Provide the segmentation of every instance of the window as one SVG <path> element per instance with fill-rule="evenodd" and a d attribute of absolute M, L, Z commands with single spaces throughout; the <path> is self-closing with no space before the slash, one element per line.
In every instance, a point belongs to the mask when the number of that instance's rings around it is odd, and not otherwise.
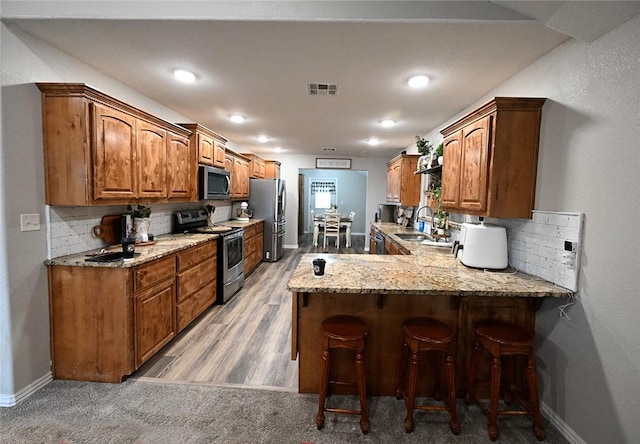
<path fill-rule="evenodd" d="M 314 207 L 316 208 L 325 209 L 329 209 L 331 205 L 331 193 L 327 192 L 316 192 L 316 193 L 312 195 L 315 197 L 315 203 Z"/>

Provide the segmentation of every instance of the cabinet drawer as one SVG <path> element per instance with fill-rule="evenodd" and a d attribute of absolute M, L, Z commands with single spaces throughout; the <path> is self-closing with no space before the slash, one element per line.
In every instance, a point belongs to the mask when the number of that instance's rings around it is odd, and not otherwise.
<path fill-rule="evenodd" d="M 244 235 L 245 239 L 248 238 L 255 236 L 256 232 L 256 228 L 258 226 L 255 224 L 249 226 L 244 228 Z"/>
<path fill-rule="evenodd" d="M 179 272 L 184 270 L 208 258 L 216 255 L 217 251 L 217 239 L 212 241 L 193 247 L 179 253 L 177 261 Z"/>
<path fill-rule="evenodd" d="M 216 257 L 212 257 L 185 271 L 178 274 L 178 303 L 186 299 L 186 298 L 199 289 L 216 278 Z"/>
<path fill-rule="evenodd" d="M 180 331 L 215 302 L 216 296 L 216 281 L 214 280 L 199 290 L 177 305 L 177 329 Z"/>
<path fill-rule="evenodd" d="M 176 270 L 175 261 L 175 255 L 172 255 L 165 258 L 163 258 L 141 266 L 134 270 L 134 291 L 139 291 L 164 279 L 173 276 Z"/>

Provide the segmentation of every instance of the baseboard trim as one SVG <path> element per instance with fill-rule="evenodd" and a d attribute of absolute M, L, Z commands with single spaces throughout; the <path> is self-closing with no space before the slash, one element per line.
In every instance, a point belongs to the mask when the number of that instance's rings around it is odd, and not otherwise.
<path fill-rule="evenodd" d="M 43 376 L 22 389 L 18 393 L 14 394 L 0 394 L 0 407 L 12 407 L 30 396 L 53 380 L 52 374 L 53 373 L 49 372 Z"/>
<path fill-rule="evenodd" d="M 587 444 L 558 414 L 547 405 L 543 402 L 540 402 L 540 406 L 543 416 L 549 420 L 558 430 L 563 436 L 568 441 L 573 444 Z"/>

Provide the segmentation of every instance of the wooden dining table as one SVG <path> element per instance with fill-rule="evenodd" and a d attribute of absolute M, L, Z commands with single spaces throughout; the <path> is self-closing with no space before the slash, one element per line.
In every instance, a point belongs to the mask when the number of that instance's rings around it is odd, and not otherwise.
<path fill-rule="evenodd" d="M 352 223 L 353 219 L 347 215 L 344 216 L 340 215 L 340 223 L 341 227 L 345 226 L 345 232 L 346 246 L 348 249 L 351 245 L 351 233 Z M 324 214 L 322 215 L 315 215 L 314 218 L 313 239 L 313 243 L 314 247 L 318 247 L 318 239 L 319 235 L 320 227 L 324 222 Z"/>

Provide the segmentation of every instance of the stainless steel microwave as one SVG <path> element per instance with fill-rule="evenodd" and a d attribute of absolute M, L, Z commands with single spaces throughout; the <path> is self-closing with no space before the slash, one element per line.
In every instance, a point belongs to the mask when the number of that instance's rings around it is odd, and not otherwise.
<path fill-rule="evenodd" d="M 202 165 L 200 164 L 198 174 L 198 192 L 200 200 L 226 200 L 230 199 L 230 190 L 231 186 L 230 175 L 228 171 L 218 168 Z"/>

